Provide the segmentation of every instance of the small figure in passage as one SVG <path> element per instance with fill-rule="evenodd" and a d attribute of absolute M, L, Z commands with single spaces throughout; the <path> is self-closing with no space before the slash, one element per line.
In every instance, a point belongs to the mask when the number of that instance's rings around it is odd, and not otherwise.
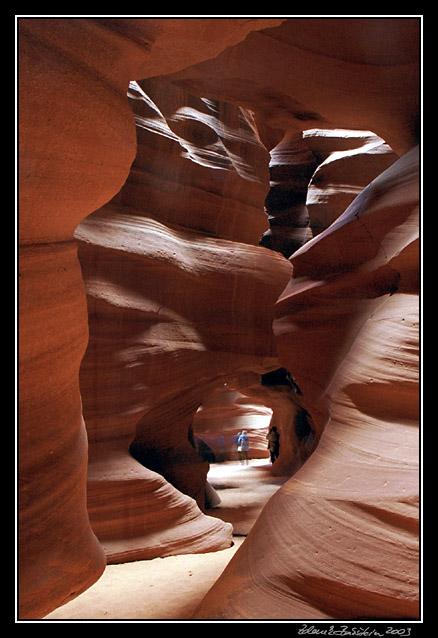
<path fill-rule="evenodd" d="M 237 448 L 239 459 L 242 464 L 248 464 L 249 458 L 249 439 L 247 435 L 247 430 L 243 430 L 239 434 L 237 438 Z"/>
<path fill-rule="evenodd" d="M 273 426 L 266 437 L 268 441 L 268 444 L 267 448 L 269 449 L 271 461 L 273 464 L 279 455 L 279 440 L 280 436 L 277 430 L 276 426 Z"/>

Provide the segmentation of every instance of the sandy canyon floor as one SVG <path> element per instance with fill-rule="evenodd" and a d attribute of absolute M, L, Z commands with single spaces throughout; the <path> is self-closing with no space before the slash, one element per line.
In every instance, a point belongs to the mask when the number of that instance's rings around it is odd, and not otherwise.
<path fill-rule="evenodd" d="M 278 488 L 286 481 L 288 477 L 273 477 L 270 470 L 271 466 L 267 459 L 251 460 L 246 466 L 234 461 L 211 465 L 208 480 L 221 498 L 220 505 L 206 513 L 232 523 L 234 529 L 233 546 L 225 550 L 203 554 L 190 554 L 107 566 L 103 575 L 92 587 L 75 599 L 51 613 L 43 620 L 64 622 L 85 620 L 94 621 L 107 621 L 128 620 L 164 622 L 175 620 L 190 620 L 197 606 L 224 569 L 231 558 L 241 545 L 265 504 Z"/>

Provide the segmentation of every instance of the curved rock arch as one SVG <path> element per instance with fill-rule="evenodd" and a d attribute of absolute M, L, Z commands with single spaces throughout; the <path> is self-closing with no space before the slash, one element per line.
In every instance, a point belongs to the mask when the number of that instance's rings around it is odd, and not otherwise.
<path fill-rule="evenodd" d="M 20 211 L 19 298 L 20 303 L 19 392 L 20 618 L 40 618 L 90 586 L 102 573 L 107 558 L 90 528 L 86 505 L 87 447 L 79 386 L 79 368 L 87 343 L 87 313 L 84 288 L 73 235 L 80 221 L 109 202 L 125 183 L 136 152 L 134 122 L 125 95 L 130 80 L 162 75 L 178 86 L 255 110 L 257 130 L 269 149 L 271 138 L 281 139 L 281 130 L 305 130 L 310 123 L 373 130 L 400 155 L 414 147 L 418 115 L 418 61 L 415 57 L 419 20 L 385 21 L 384 33 L 369 22 L 363 21 L 385 62 L 360 58 L 360 52 L 326 56 L 312 46 L 322 24 L 307 20 L 307 49 L 295 40 L 303 21 L 259 19 L 43 19 L 19 18 Z M 419 260 L 408 234 L 396 237 L 392 227 L 385 230 L 385 254 L 391 255 L 391 270 L 359 270 L 359 279 L 372 296 L 390 295 L 391 305 L 415 292 L 415 265 Z M 392 189 L 403 190 L 403 179 L 408 180 L 410 194 L 416 190 L 410 176 L 415 167 L 411 155 L 400 166 L 400 178 L 396 168 L 372 188 L 371 217 L 392 206 L 395 228 L 408 227 L 414 239 L 417 226 L 406 210 L 391 204 Z M 310 242 L 294 261 L 295 276 L 302 272 L 309 290 L 329 274 L 305 270 L 306 256 L 326 245 L 336 248 L 341 226 L 318 242 Z M 276 331 L 280 354 L 287 367 L 290 347 L 285 337 L 291 325 L 280 316 L 287 304 L 301 302 L 300 280 L 280 300 Z M 408 589 L 394 594 L 394 613 L 399 615 L 399 600 L 412 600 L 408 613 L 415 614 L 416 584 L 409 581 Z M 345 393 L 339 394 L 340 373 L 324 380 L 323 389 L 329 389 L 333 406 L 345 402 Z M 415 336 L 415 311 L 413 307 L 406 340 L 398 324 L 396 331 L 406 352 Z M 321 386 L 304 373 L 302 385 L 319 407 Z M 242 608 L 230 612 L 223 608 L 214 612 L 221 617 L 254 617 L 242 601 Z M 371 228 L 365 229 L 354 207 L 345 221 L 369 237 Z M 262 57 L 270 45 L 283 54 L 273 69 Z M 348 396 L 359 406 L 363 379 L 358 378 Z M 401 41 L 410 42 L 401 59 L 394 58 L 392 45 Z M 327 72 L 322 83 L 308 83 L 308 77 L 317 78 L 322 63 Z M 367 321 L 357 331 L 364 344 L 369 342 Z M 288 94 L 283 89 L 291 68 L 296 71 Z M 403 273 L 400 284 L 388 281 L 393 269 Z M 405 560 L 412 566 L 416 556 L 413 548 Z M 294 577 L 286 581 L 293 601 Z M 393 514 L 409 521 L 413 516 L 398 511 Z M 332 99 L 341 92 L 345 85 L 344 102 Z M 339 84 L 342 69 L 350 83 Z M 396 501 L 411 507 L 412 497 Z M 380 319 L 378 303 L 370 316 Z M 350 347 L 364 348 L 356 338 Z M 409 355 L 406 369 L 414 369 Z M 245 553 L 237 553 L 236 565 Z M 331 33 L 337 34 L 334 20 Z"/>

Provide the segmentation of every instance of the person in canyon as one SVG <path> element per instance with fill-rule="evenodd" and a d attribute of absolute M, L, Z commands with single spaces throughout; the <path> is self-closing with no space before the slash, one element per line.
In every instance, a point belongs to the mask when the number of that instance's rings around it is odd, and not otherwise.
<path fill-rule="evenodd" d="M 238 435 L 237 440 L 237 448 L 239 459 L 242 464 L 248 464 L 249 458 L 249 439 L 247 435 L 247 431 L 242 429 L 242 432 Z"/>
<path fill-rule="evenodd" d="M 275 425 L 269 431 L 268 435 L 266 437 L 268 441 L 268 448 L 270 453 L 271 463 L 275 462 L 279 455 L 279 440 L 280 436 Z"/>

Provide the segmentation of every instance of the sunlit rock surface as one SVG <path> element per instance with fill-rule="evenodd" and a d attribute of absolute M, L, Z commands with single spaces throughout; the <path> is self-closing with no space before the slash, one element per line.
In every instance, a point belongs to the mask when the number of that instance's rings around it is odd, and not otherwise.
<path fill-rule="evenodd" d="M 419 136 L 419 19 L 278 19 L 42 18 L 19 20 L 20 209 L 19 242 L 19 417 L 19 617 L 39 619 L 98 580 L 110 552 L 139 537 L 133 552 L 195 548 L 203 524 L 208 547 L 215 548 L 231 533 L 221 523 L 219 529 L 201 512 L 206 468 L 190 438 L 193 416 L 207 394 L 232 377 L 284 367 L 296 381 L 314 433 L 310 459 L 276 495 L 197 614 L 209 618 L 412 617 L 418 614 L 418 411 L 418 237 L 416 165 L 412 153 Z M 356 198 L 343 215 L 329 213 L 322 221 L 316 215 L 323 194 L 309 201 L 309 220 L 318 218 L 318 235 L 294 251 L 290 264 L 279 254 L 257 245 L 269 222 L 262 209 L 269 186 L 268 155 L 284 138 L 314 129 L 373 131 L 399 158 L 380 176 Z M 136 508 L 137 497 L 160 504 L 165 493 L 171 523 L 166 527 L 161 506 L 157 521 L 165 547 L 160 549 L 148 511 Z M 108 507 L 112 488 L 133 506 L 126 517 Z M 78 237 L 88 301 L 72 235 L 81 221 Z M 151 451 L 141 465 L 128 454 L 133 437 L 137 452 Z M 136 140 L 142 117 L 152 146 Z M 87 470 L 90 516 L 103 541 L 93 533 L 87 510 Z M 135 120 L 129 103 L 135 101 L 144 109 Z M 109 550 L 111 519 L 118 547 Z M 297 469 L 288 454 L 288 472 Z"/>
<path fill-rule="evenodd" d="M 265 202 L 265 207 L 270 227 L 263 235 L 260 243 L 289 257 L 310 239 L 325 229 L 339 217 L 358 194 L 376 177 L 387 168 L 398 158 L 394 151 L 379 137 L 368 131 L 356 131 L 340 129 L 309 129 L 299 133 L 287 132 L 279 143 L 270 150 L 270 190 Z"/>
<path fill-rule="evenodd" d="M 272 409 L 255 400 L 229 388 L 227 384 L 216 389 L 204 399 L 193 420 L 193 429 L 201 454 L 212 462 L 221 462 L 227 460 L 239 460 L 237 445 L 238 434 L 246 429 L 249 442 L 248 458 L 265 458 L 269 456 L 266 443 L 266 436 L 272 416 Z"/>
<path fill-rule="evenodd" d="M 275 302 L 289 280 L 292 266 L 278 254 L 256 245 L 267 222 L 262 205 L 269 188 L 268 153 L 257 136 L 249 114 L 233 105 L 202 101 L 177 88 L 150 81 L 141 85 L 132 82 L 129 91 L 137 125 L 138 151 L 125 186 L 109 204 L 83 221 L 75 232 L 87 295 L 89 323 L 89 343 L 80 371 L 81 392 L 89 442 L 89 511 L 91 523 L 111 562 L 152 556 L 149 535 L 161 525 L 163 538 L 169 533 L 180 538 L 170 546 L 175 553 L 193 551 L 194 536 L 200 552 L 220 549 L 218 523 L 203 516 L 208 463 L 195 438 L 192 421 L 205 396 L 228 377 L 247 371 L 262 373 L 278 365 L 272 327 Z M 172 507 L 162 497 L 154 507 L 155 488 L 148 489 L 145 468 L 164 477 L 172 487 L 193 498 L 199 507 L 196 526 L 181 526 L 173 517 Z M 135 482 L 128 471 L 113 473 L 129 450 L 138 463 Z M 124 522 L 114 521 L 111 500 L 123 510 Z M 223 526 L 221 547 L 231 545 L 230 526 Z M 188 506 L 193 520 L 193 504 L 182 498 L 178 513 Z M 121 548 L 126 534 L 126 552 Z M 163 552 L 170 552 L 163 540 Z"/>
<path fill-rule="evenodd" d="M 399 158 L 394 151 L 379 137 L 368 131 L 327 130 L 312 129 L 303 132 L 303 140 L 319 163 L 308 184 L 306 203 L 312 235 L 316 235 L 330 226 L 346 209 L 360 192 L 374 179 Z"/>
<path fill-rule="evenodd" d="M 136 153 L 135 125 L 126 96 L 129 81 L 180 69 L 211 57 L 244 38 L 252 29 L 281 24 L 281 19 L 182 19 L 42 18 L 20 18 L 18 22 L 19 66 L 19 231 L 19 408 L 19 606 L 19 618 L 39 618 L 89 587 L 102 574 L 106 557 L 89 524 L 86 503 L 87 445 L 78 379 L 79 366 L 87 344 L 87 315 L 84 289 L 73 234 L 79 222 L 114 197 L 125 182 Z"/>
<path fill-rule="evenodd" d="M 417 618 L 419 613 L 418 510 L 419 477 L 418 332 L 418 149 L 413 149 L 370 184 L 333 225 L 293 255 L 294 276 L 277 303 L 277 316 L 274 326 L 281 360 L 292 369 L 315 425 L 319 446 L 301 470 L 272 497 L 243 545 L 198 609 L 196 618 L 315 618 Z"/>
<path fill-rule="evenodd" d="M 418 142 L 419 36 L 420 23 L 417 19 L 365 18 L 351 19 L 295 18 L 285 20 L 278 26 L 251 33 L 240 43 L 225 50 L 215 58 L 182 70 L 168 76 L 173 81 L 195 93 L 235 102 L 255 111 L 266 143 L 271 148 L 281 140 L 285 131 L 301 131 L 312 128 L 335 128 L 371 131 L 382 138 L 400 156 Z"/>
<path fill-rule="evenodd" d="M 89 466 L 87 503 L 92 526 L 105 552 L 108 564 L 128 562 L 172 555 L 221 550 L 231 545 L 232 525 L 204 515 L 193 499 L 176 489 L 160 475 L 140 465 L 129 453 L 117 445 L 92 459 Z"/>
<path fill-rule="evenodd" d="M 271 475 L 285 477 L 293 475 L 309 457 L 316 445 L 315 429 L 311 416 L 304 407 L 303 398 L 297 385 L 286 369 L 280 368 L 259 376 L 253 373 L 247 373 L 228 380 L 227 384 L 216 389 L 204 399 L 193 420 L 193 428 L 201 453 L 209 460 L 215 462 L 240 459 L 237 448 L 237 436 L 245 428 L 250 445 L 249 458 L 270 458 L 267 446 L 267 435 L 270 429 L 275 426 L 280 436 L 280 451 L 279 456 L 271 467 Z"/>

